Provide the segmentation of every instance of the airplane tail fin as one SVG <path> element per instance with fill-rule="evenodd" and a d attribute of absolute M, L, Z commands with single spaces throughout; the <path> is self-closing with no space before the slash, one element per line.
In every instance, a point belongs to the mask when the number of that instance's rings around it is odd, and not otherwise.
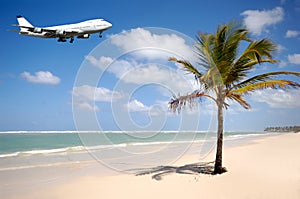
<path fill-rule="evenodd" d="M 18 17 L 17 15 L 17 20 L 19 25 L 21 28 L 22 30 L 22 27 L 33 27 L 32 24 L 29 23 L 24 17 L 19 15 Z"/>

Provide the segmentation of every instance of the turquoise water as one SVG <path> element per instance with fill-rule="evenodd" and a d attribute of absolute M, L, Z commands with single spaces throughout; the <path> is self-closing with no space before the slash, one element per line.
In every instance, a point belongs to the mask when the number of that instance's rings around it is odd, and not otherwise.
<path fill-rule="evenodd" d="M 167 143 L 196 142 L 215 139 L 216 134 L 212 132 L 134 132 L 59 132 L 54 131 L 50 132 L 0 132 L 0 158 L 20 155 L 21 153 L 34 154 L 51 153 L 74 150 L 82 150 L 82 147 L 98 147 L 102 148 L 109 147 L 123 147 L 129 145 L 149 145 Z M 257 136 L 264 135 L 267 133 L 261 132 L 225 132 L 225 139 L 242 139 L 251 136 Z"/>
<path fill-rule="evenodd" d="M 24 132 L 0 132 L 0 172 L 8 172 L 39 168 L 40 169 L 46 169 L 63 165 L 72 165 L 80 163 L 90 164 L 92 162 L 96 162 L 118 171 L 122 171 L 129 170 L 133 168 L 141 168 L 162 165 L 167 165 L 175 161 L 183 155 L 188 150 L 193 150 L 192 154 L 197 154 L 200 160 L 205 157 L 214 150 L 216 141 L 216 133 L 212 132 L 113 132 L 75 132 L 70 131 L 32 132 Z M 272 133 L 258 132 L 225 132 L 224 137 L 225 145 L 233 143 L 238 144 L 248 140 L 255 139 L 262 136 L 273 135 Z"/>

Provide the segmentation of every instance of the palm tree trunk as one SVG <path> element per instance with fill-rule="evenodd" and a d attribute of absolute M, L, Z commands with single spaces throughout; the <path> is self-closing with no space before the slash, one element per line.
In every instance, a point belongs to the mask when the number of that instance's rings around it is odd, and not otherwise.
<path fill-rule="evenodd" d="M 218 123 L 217 136 L 218 134 L 217 141 L 217 148 L 215 162 L 214 170 L 214 174 L 220 174 L 224 172 L 225 171 L 223 167 L 222 166 L 222 156 L 223 138 L 223 103 L 218 103 Z"/>

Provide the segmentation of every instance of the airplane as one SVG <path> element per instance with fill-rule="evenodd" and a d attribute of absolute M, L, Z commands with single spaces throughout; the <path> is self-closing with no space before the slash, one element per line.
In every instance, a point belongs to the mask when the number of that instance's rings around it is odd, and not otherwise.
<path fill-rule="evenodd" d="M 58 38 L 57 42 L 65 42 L 70 39 L 69 43 L 74 43 L 74 37 L 81 39 L 88 39 L 90 36 L 90 34 L 99 33 L 99 37 L 102 38 L 102 32 L 107 30 L 112 27 L 112 24 L 108 22 L 103 19 L 94 19 L 81 22 L 72 24 L 61 25 L 48 27 L 35 27 L 22 16 L 20 14 L 17 18 L 18 24 L 14 25 L 20 28 L 20 31 L 12 30 L 13 32 L 17 32 L 21 35 L 23 35 L 44 38 Z"/>

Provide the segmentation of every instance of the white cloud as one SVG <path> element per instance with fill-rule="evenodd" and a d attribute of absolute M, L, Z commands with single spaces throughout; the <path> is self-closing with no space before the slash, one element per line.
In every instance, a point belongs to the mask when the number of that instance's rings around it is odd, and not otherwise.
<path fill-rule="evenodd" d="M 79 101 L 74 101 L 74 103 L 73 101 L 74 105 L 77 109 L 91 111 L 97 112 L 99 111 L 99 107 L 95 105 L 90 104 L 89 102 Z"/>
<path fill-rule="evenodd" d="M 148 106 L 144 104 L 138 100 L 135 99 L 124 105 L 124 107 L 130 112 L 138 112 L 146 114 L 151 117 L 152 116 L 154 117 L 166 115 L 170 115 L 171 113 L 168 109 L 168 103 L 167 103 L 164 101 L 158 101 L 154 104 L 150 106 Z"/>
<path fill-rule="evenodd" d="M 114 75 L 125 83 L 131 83 L 139 85 L 143 85 L 149 83 L 160 84 L 169 88 L 173 92 L 177 94 L 180 93 L 186 93 L 190 92 L 195 89 L 197 85 L 192 83 L 196 82 L 195 81 L 193 75 L 184 74 L 181 70 L 179 71 L 166 66 L 162 66 L 155 64 L 147 64 L 139 63 L 134 60 L 115 60 L 106 70 Z M 92 56 L 87 56 L 86 59 L 95 66 L 102 70 L 106 63 L 111 62 L 109 61 L 113 59 L 109 57 L 101 57 L 98 59 Z"/>
<path fill-rule="evenodd" d="M 102 87 L 95 87 L 87 85 L 82 85 L 84 86 L 74 87 L 73 90 L 73 96 L 90 101 L 101 102 L 111 102 L 119 99 L 123 97 L 124 96 L 120 93 L 116 91 L 112 91 L 106 88 Z"/>
<path fill-rule="evenodd" d="M 282 46 L 284 45 L 277 44 L 276 48 L 278 52 L 279 51 L 280 52 L 286 50 L 286 47 Z"/>
<path fill-rule="evenodd" d="M 287 66 L 287 62 L 285 61 L 280 61 L 279 64 L 279 68 L 283 68 Z"/>
<path fill-rule="evenodd" d="M 99 111 L 99 107 L 94 104 L 96 102 L 111 102 L 111 103 L 122 98 L 123 96 L 120 92 L 114 91 L 112 91 L 106 88 L 100 87 L 95 87 L 87 85 L 82 85 L 84 86 L 74 87 L 72 92 L 73 98 L 73 106 L 78 109 L 82 110 L 95 111 Z"/>
<path fill-rule="evenodd" d="M 245 17 L 244 22 L 247 27 L 254 34 L 259 35 L 263 32 L 268 32 L 267 28 L 271 25 L 277 24 L 277 23 L 282 21 L 284 17 L 284 12 L 283 8 L 279 7 L 277 7 L 271 10 L 265 10 L 261 11 L 259 10 L 248 10 L 244 11 L 241 15 Z"/>
<path fill-rule="evenodd" d="M 266 89 L 268 90 L 261 91 L 257 91 L 252 95 L 251 99 L 257 102 L 262 102 L 267 103 L 270 107 L 275 108 L 291 108 L 300 107 L 300 91 L 299 89 L 295 90 L 289 90 L 287 91 L 279 89 L 278 90 Z"/>
<path fill-rule="evenodd" d="M 114 60 L 110 57 L 102 56 L 98 59 L 97 59 L 94 57 L 89 55 L 85 57 L 86 59 L 87 60 L 92 64 L 95 66 L 96 66 L 103 70 L 107 68 L 105 67 L 108 67 L 113 61 Z"/>
<path fill-rule="evenodd" d="M 136 55 L 140 54 L 147 58 L 158 58 L 162 59 L 167 60 L 170 55 L 170 51 L 175 57 L 174 52 L 178 56 L 184 57 L 186 59 L 191 60 L 194 56 L 193 49 L 188 45 L 186 44 L 186 40 L 170 31 L 170 34 L 153 34 L 148 30 L 141 28 L 136 28 L 129 31 L 124 31 L 117 35 L 113 35 L 110 37 L 114 45 L 121 48 L 127 52 L 135 50 Z"/>
<path fill-rule="evenodd" d="M 28 72 L 26 72 L 26 71 L 22 73 L 21 76 L 22 77 L 28 81 L 28 82 L 40 84 L 53 84 L 51 85 L 59 84 L 60 82 L 60 78 L 53 75 L 51 72 L 47 71 L 39 71 L 32 75 Z"/>
<path fill-rule="evenodd" d="M 133 71 L 130 72 L 125 75 L 122 79 L 124 81 L 128 83 L 142 84 L 146 82 L 158 82 L 162 83 L 166 81 L 170 81 L 167 79 L 170 78 L 172 75 L 172 71 L 164 68 L 162 68 L 154 64 L 150 64 L 148 65 L 134 68 Z"/>
<path fill-rule="evenodd" d="M 293 64 L 300 64 L 300 54 L 291 54 L 293 55 L 288 55 L 288 61 Z"/>
<path fill-rule="evenodd" d="M 289 29 L 286 33 L 285 37 L 287 38 L 291 38 L 296 37 L 300 34 L 300 31 L 290 30 Z"/>
<path fill-rule="evenodd" d="M 115 61 L 110 57 L 102 56 L 98 59 L 90 55 L 85 57 L 87 58 L 86 59 L 92 64 L 101 70 L 105 70 L 113 74 L 118 78 L 120 79 L 121 77 L 129 71 L 140 66 L 142 64 L 139 64 L 134 60 L 129 61 L 125 60 L 115 60 Z"/>
<path fill-rule="evenodd" d="M 131 101 L 129 103 L 125 105 L 128 110 L 128 111 L 133 112 L 145 112 L 150 110 L 152 108 L 145 105 L 141 102 L 135 99 Z"/>

